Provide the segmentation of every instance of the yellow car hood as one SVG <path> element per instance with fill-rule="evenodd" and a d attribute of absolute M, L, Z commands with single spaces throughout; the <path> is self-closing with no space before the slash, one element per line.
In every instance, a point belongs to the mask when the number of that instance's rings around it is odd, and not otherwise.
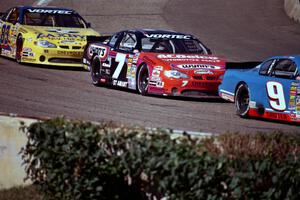
<path fill-rule="evenodd" d="M 99 33 L 90 28 L 84 29 L 86 28 L 75 28 L 55 27 L 51 27 L 31 26 L 23 26 L 22 28 L 24 32 L 28 34 L 34 38 L 36 40 L 48 40 L 53 42 L 56 41 L 86 41 L 86 36 L 99 36 Z"/>

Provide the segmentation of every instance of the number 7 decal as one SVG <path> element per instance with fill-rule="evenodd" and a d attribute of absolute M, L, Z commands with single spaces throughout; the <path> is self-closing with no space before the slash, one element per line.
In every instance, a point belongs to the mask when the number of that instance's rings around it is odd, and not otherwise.
<path fill-rule="evenodd" d="M 118 79 L 119 76 L 124 65 L 126 58 L 126 54 L 117 53 L 115 60 L 117 63 L 118 61 L 118 64 L 112 76 L 113 79 Z"/>
<path fill-rule="evenodd" d="M 285 111 L 286 109 L 286 105 L 284 93 L 283 87 L 281 83 L 272 81 L 270 81 L 266 83 L 267 91 L 269 99 L 269 103 L 272 109 L 279 111 Z"/>

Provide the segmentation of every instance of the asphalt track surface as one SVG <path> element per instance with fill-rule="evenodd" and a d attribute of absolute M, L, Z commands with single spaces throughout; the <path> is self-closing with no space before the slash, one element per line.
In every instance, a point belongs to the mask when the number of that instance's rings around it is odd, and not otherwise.
<path fill-rule="evenodd" d="M 181 99 L 152 96 L 144 97 L 133 92 L 112 88 L 92 86 L 88 72 L 69 68 L 59 68 L 24 65 L 20 65 L 11 60 L 0 57 L 0 112 L 16 113 L 38 117 L 54 117 L 63 115 L 69 118 L 96 121 L 111 120 L 127 124 L 133 124 L 152 127 L 158 127 L 215 133 L 223 133 L 227 131 L 253 133 L 258 131 L 263 132 L 279 131 L 290 132 L 299 132 L 300 127 L 296 125 L 255 119 L 242 119 L 235 114 L 234 105 L 220 100 L 206 99 Z M 123 0 L 113 0 L 109 1 L 93 0 L 82 1 L 78 0 L 53 0 L 50 5 L 74 8 L 90 22 L 97 31 L 104 33 L 108 33 L 131 28 L 160 28 L 177 30 L 183 32 L 192 33 L 198 37 L 216 53 L 225 57 L 230 61 L 238 62 L 251 61 L 260 61 L 273 55 L 292 54 L 300 54 L 300 25 L 288 18 L 283 9 L 283 1 L 279 0 L 189 0 Z M 23 4 L 30 5 L 36 1 L 8 1 L 1 0 L 0 10 L 5 10 L 12 6 Z"/>

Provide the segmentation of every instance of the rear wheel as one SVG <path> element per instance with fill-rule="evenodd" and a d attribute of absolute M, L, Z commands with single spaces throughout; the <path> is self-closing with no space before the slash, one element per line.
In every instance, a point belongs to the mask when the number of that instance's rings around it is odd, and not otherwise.
<path fill-rule="evenodd" d="M 98 86 L 102 85 L 101 84 L 101 80 L 100 82 L 101 76 L 101 63 L 100 59 L 96 56 L 95 56 L 92 61 L 90 68 L 92 81 L 93 85 Z"/>
<path fill-rule="evenodd" d="M 18 63 L 21 63 L 22 54 L 23 44 L 23 39 L 22 35 L 20 35 L 17 37 L 16 46 L 16 53 L 15 58 Z"/>
<path fill-rule="evenodd" d="M 242 117 L 247 117 L 250 107 L 249 103 L 250 101 L 250 95 L 249 90 L 246 84 L 241 84 L 240 86 L 239 84 L 237 91 L 236 89 L 235 98 L 235 105 L 237 114 L 241 116 Z"/>
<path fill-rule="evenodd" d="M 149 76 L 149 72 L 148 68 L 146 64 L 145 64 L 143 65 L 142 65 L 138 73 L 137 80 L 137 88 L 139 93 L 143 95 L 146 95 L 148 92 Z"/>

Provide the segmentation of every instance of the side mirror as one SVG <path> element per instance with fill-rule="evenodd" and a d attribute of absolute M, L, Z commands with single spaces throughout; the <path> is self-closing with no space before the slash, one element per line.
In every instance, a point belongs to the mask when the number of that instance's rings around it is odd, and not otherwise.
<path fill-rule="evenodd" d="M 91 23 L 89 22 L 85 25 L 87 25 L 87 28 L 91 28 Z"/>

